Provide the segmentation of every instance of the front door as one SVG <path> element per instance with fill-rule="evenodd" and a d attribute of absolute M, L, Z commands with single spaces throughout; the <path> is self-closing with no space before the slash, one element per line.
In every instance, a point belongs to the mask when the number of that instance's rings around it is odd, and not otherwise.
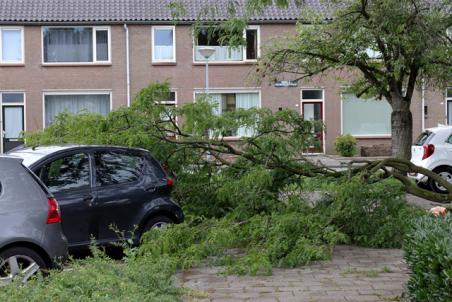
<path fill-rule="evenodd" d="M 315 143 L 308 147 L 308 153 L 323 153 L 323 128 L 322 124 L 323 120 L 323 102 L 302 102 L 302 115 L 304 120 L 320 122 L 315 125 L 312 131 L 315 139 Z"/>
<path fill-rule="evenodd" d="M 3 152 L 5 153 L 14 148 L 22 144 L 22 143 L 19 139 L 21 134 L 24 130 L 24 106 L 2 106 L 2 121 L 3 119 L 2 128 L 2 134 Z"/>

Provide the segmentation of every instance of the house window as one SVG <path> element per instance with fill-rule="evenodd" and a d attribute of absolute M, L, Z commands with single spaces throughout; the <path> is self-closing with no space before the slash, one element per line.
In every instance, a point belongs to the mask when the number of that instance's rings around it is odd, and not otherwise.
<path fill-rule="evenodd" d="M 25 94 L 22 92 L 4 92 L 0 94 L 0 99 L 2 104 L 3 103 L 4 105 L 11 104 L 23 104 L 24 102 Z"/>
<path fill-rule="evenodd" d="M 96 113 L 104 115 L 108 114 L 110 111 L 110 106 L 111 98 L 110 93 L 53 93 L 44 95 L 45 117 L 45 126 L 48 126 L 53 123 L 57 115 L 64 112 L 76 114 L 83 113 Z"/>
<path fill-rule="evenodd" d="M 157 104 L 165 106 L 164 110 L 161 111 L 160 116 L 160 120 L 164 122 L 169 122 L 172 120 L 177 123 L 177 116 L 174 115 L 174 110 L 176 107 L 177 103 L 177 99 L 176 92 L 173 91 L 169 92 L 168 99 L 163 101 L 157 102 Z M 173 126 L 168 123 L 168 124 L 163 127 L 167 130 L 166 136 L 171 137 L 175 136 L 174 131 L 175 130 Z"/>
<path fill-rule="evenodd" d="M 24 62 L 23 45 L 23 28 L 7 27 L 0 27 L 0 63 L 5 64 L 19 64 Z"/>
<path fill-rule="evenodd" d="M 257 92 L 227 92 L 225 93 L 209 93 L 207 97 L 208 101 L 214 105 L 214 113 L 217 115 L 221 115 L 222 113 L 235 111 L 239 109 L 243 109 L 260 108 L 260 94 Z M 224 133 L 223 136 L 232 137 L 248 137 L 253 135 L 253 129 L 242 127 L 228 133 Z M 199 95 L 206 95 L 202 94 L 196 94 Z"/>
<path fill-rule="evenodd" d="M 447 113 L 447 119 L 448 125 L 452 125 L 452 87 L 448 87 L 446 91 L 446 95 Z"/>
<path fill-rule="evenodd" d="M 171 114 L 173 109 L 176 107 L 176 102 L 177 104 L 176 97 L 176 92 L 172 91 L 171 91 L 168 96 L 168 99 L 164 101 L 159 102 L 156 104 L 163 105 L 164 105 L 167 110 L 165 111 L 170 114 Z M 169 117 L 165 114 L 162 111 L 161 119 L 164 121 L 169 121 Z"/>
<path fill-rule="evenodd" d="M 175 45 L 175 26 L 154 26 L 152 33 L 152 62 L 176 62 Z"/>
<path fill-rule="evenodd" d="M 319 101 L 323 100 L 323 90 L 321 89 L 304 89 L 301 91 L 302 95 L 301 96 L 302 100 L 319 100 Z"/>
<path fill-rule="evenodd" d="M 357 136 L 387 136 L 391 134 L 391 114 L 392 110 L 389 104 L 386 100 L 365 99 L 361 99 L 350 93 L 342 93 L 342 134 L 351 134 Z"/>
<path fill-rule="evenodd" d="M 199 48 L 208 46 L 215 49 L 215 53 L 209 59 L 209 61 L 228 62 L 238 62 L 252 60 L 250 61 L 256 60 L 260 55 L 259 45 L 260 45 L 259 26 L 250 26 L 244 31 L 245 47 L 236 47 L 222 46 L 220 42 L 222 34 L 220 30 L 209 31 L 208 29 L 201 29 L 195 38 L 195 61 L 200 62 L 206 61 L 205 59 L 198 51 Z"/>
<path fill-rule="evenodd" d="M 43 27 L 43 63 L 109 63 L 110 59 L 110 29 L 107 27 Z"/>
<path fill-rule="evenodd" d="M 246 54 L 246 60 L 257 60 L 260 55 L 259 50 L 259 27 L 255 26 L 251 27 L 251 26 L 245 30 L 246 48 L 245 46 Z"/>

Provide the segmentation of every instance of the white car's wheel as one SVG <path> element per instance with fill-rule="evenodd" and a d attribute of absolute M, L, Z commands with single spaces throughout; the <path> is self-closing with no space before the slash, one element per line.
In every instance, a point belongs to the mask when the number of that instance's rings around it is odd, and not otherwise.
<path fill-rule="evenodd" d="M 452 183 L 452 167 L 443 166 L 433 170 L 436 173 L 444 179 L 448 181 L 450 183 Z M 447 190 L 437 182 L 432 179 L 429 180 L 430 188 L 435 192 L 444 194 L 447 193 Z"/>

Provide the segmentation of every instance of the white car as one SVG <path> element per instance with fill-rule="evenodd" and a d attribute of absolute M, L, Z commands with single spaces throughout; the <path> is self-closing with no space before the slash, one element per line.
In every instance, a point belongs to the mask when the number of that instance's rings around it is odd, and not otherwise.
<path fill-rule="evenodd" d="M 452 126 L 442 126 L 440 127 L 426 129 L 417 139 L 412 147 L 412 153 L 411 162 L 416 165 L 433 171 L 438 174 L 452 184 Z M 428 185 L 433 191 L 441 193 L 446 193 L 446 189 L 426 176 L 421 174 L 412 173 L 410 176 L 418 181 L 418 183 L 422 183 Z"/>

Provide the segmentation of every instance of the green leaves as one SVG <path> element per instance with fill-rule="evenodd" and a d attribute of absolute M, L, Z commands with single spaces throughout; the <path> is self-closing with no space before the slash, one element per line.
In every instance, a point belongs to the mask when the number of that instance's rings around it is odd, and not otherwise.
<path fill-rule="evenodd" d="M 391 102 L 390 90 L 407 97 L 406 101 L 411 101 L 411 86 L 403 92 L 403 84 L 407 84 L 410 78 L 414 85 L 420 75 L 440 87 L 450 80 L 452 59 L 451 52 L 451 40 L 447 39 L 446 30 L 450 25 L 450 14 L 446 8 L 448 0 L 431 2 L 422 0 L 411 1 L 405 0 L 401 1 L 393 0 L 363 1 L 351 0 L 336 5 L 333 21 L 329 22 L 325 21 L 321 13 L 312 12 L 307 5 L 301 7 L 304 22 L 299 24 L 296 36 L 274 41 L 273 46 L 267 48 L 258 68 L 259 75 L 268 77 L 271 81 L 283 74 L 291 73 L 293 78 L 308 78 L 337 69 L 348 68 L 360 71 L 361 77 L 345 82 L 349 85 L 360 86 L 356 91 L 365 90 L 378 97 L 384 96 Z M 251 1 L 255 7 L 270 5 L 269 1 L 256 1 Z M 373 58 L 372 53 L 378 55 Z"/>
<path fill-rule="evenodd" d="M 401 247 L 404 238 L 409 229 L 411 222 L 418 217 L 425 214 L 425 211 L 407 205 L 402 188 L 401 184 L 392 179 L 372 184 L 364 184 L 357 176 L 351 179 L 340 181 L 335 184 L 331 184 L 328 188 L 329 194 L 325 196 L 321 204 L 319 205 L 318 210 L 328 216 L 332 224 L 346 234 L 350 239 L 351 243 L 363 246 L 372 247 L 394 248 Z"/>
<path fill-rule="evenodd" d="M 449 213 L 445 218 L 429 216 L 423 217 L 417 220 L 411 231 L 406 238 L 404 245 L 405 257 L 412 273 L 408 282 L 408 288 L 410 297 L 415 301 L 423 301 L 444 302 L 452 300 L 452 237 L 451 233 L 452 227 L 452 217 Z"/>
<path fill-rule="evenodd" d="M 165 256 L 171 256 L 179 268 L 186 268 L 199 265 L 203 261 L 212 261 L 217 264 L 227 265 L 224 272 L 240 274 L 270 274 L 273 267 L 295 267 L 315 261 L 328 259 L 331 255 L 332 249 L 336 243 L 345 241 L 345 237 L 335 226 L 328 226 L 328 221 L 307 208 L 301 207 L 295 212 L 295 207 L 290 210 L 279 210 L 272 214 L 253 215 L 243 220 L 237 220 L 239 208 L 226 217 L 219 219 L 211 219 L 171 226 L 165 230 L 151 231 L 146 234 L 139 252 L 154 258 Z M 229 251 L 238 248 L 245 253 L 232 256 Z"/>
<path fill-rule="evenodd" d="M 336 150 L 341 156 L 350 157 L 355 155 L 357 151 L 356 148 L 357 142 L 355 138 L 351 135 L 350 134 L 346 134 L 340 136 L 336 138 L 335 143 L 335 148 Z"/>

